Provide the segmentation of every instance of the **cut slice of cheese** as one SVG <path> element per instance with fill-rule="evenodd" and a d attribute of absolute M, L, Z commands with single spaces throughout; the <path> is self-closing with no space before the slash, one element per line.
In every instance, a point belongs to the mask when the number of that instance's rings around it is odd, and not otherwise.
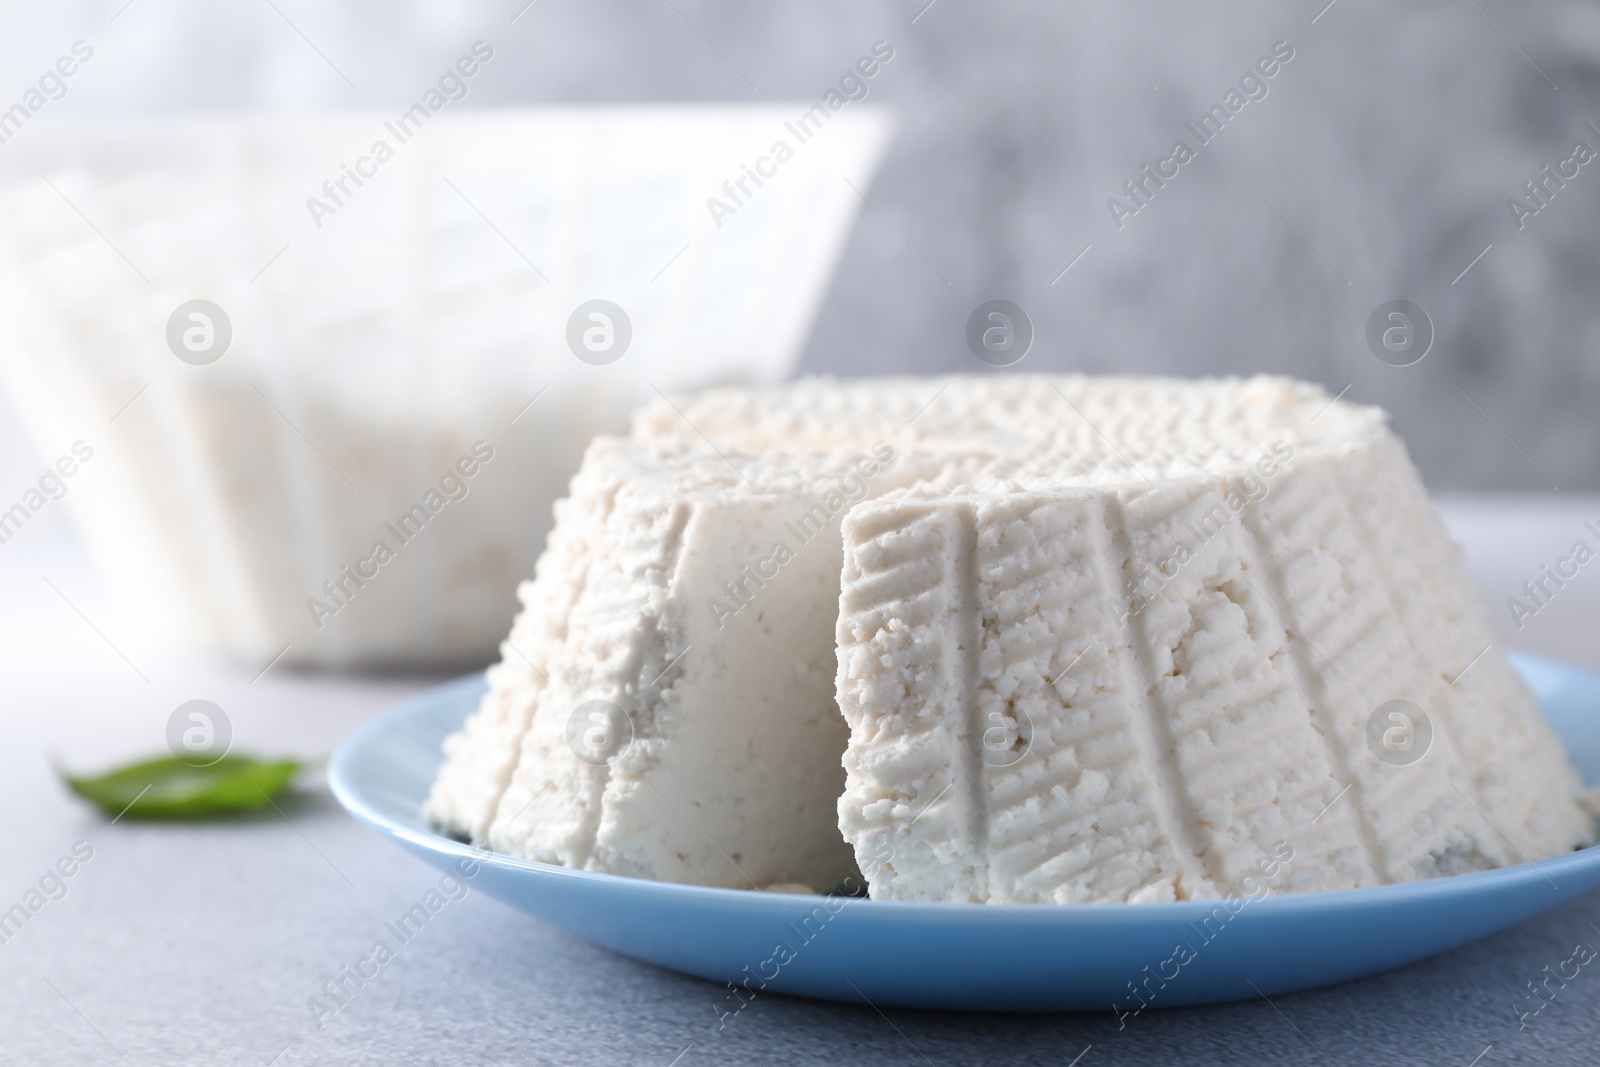
<path fill-rule="evenodd" d="M 556 535 L 535 579 L 523 589 L 524 606 L 481 710 L 451 742 L 427 811 L 436 821 L 499 852 L 585 869 L 740 888 L 800 883 L 821 891 L 836 887 L 855 867 L 835 822 L 846 728 L 833 701 L 840 523 L 851 503 L 909 482 L 889 448 L 796 455 L 731 452 L 712 458 L 604 437 L 596 441 L 558 514 Z"/>

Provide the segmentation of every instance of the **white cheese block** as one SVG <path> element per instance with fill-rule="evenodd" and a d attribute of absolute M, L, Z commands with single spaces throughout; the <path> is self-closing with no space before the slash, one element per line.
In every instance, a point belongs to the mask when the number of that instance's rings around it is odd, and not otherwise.
<path fill-rule="evenodd" d="M 732 887 L 832 889 L 859 864 L 879 899 L 1042 902 L 1133 902 L 1222 896 L 1269 867 L 1279 892 L 1354 887 L 1478 869 L 1550 856 L 1593 839 L 1566 757 L 1490 634 L 1482 611 L 1401 447 L 1379 411 L 1331 400 L 1319 387 L 1278 379 L 1198 381 L 1001 376 L 800 383 L 771 389 L 722 389 L 652 405 L 637 416 L 631 439 L 597 439 L 575 479 L 481 708 L 451 741 L 426 811 L 441 826 L 507 854 L 611 873 Z M 1369 721 L 1394 699 L 1425 709 L 1433 736 L 1417 762 L 1381 761 L 1368 744 Z"/>

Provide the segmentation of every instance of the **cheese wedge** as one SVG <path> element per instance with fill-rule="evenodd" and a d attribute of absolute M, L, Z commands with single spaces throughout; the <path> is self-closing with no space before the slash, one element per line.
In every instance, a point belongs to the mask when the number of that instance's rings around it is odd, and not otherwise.
<path fill-rule="evenodd" d="M 706 455 L 602 437 L 592 445 L 568 498 L 558 507 L 555 533 L 535 579 L 522 589 L 523 608 L 479 712 L 447 744 L 447 757 L 428 802 L 429 817 L 465 837 L 507 854 L 592 870 L 745 889 L 792 883 L 830 890 L 855 870 L 851 852 L 836 828 L 846 730 L 833 699 L 841 521 L 851 503 L 911 481 L 886 445 L 856 453 Z"/>

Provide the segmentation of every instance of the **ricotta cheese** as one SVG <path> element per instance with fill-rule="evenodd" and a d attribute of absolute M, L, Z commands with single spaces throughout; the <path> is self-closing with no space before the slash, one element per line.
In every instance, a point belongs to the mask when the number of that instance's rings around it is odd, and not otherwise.
<path fill-rule="evenodd" d="M 837 699 L 852 730 L 839 818 L 876 899 L 1073 903 L 1208 898 L 1233 892 L 1287 846 L 1294 861 L 1274 865 L 1282 892 L 1349 888 L 1478 870 L 1555 855 L 1593 841 L 1593 827 L 1577 802 L 1582 787 L 1529 692 L 1492 641 L 1486 617 L 1402 447 L 1377 412 L 1340 404 L 1320 413 L 1292 388 L 1258 408 L 1248 387 L 1222 393 L 1146 387 L 1144 434 L 1116 418 L 1126 399 L 1088 389 L 1073 406 L 1124 465 L 1120 478 L 1082 452 L 1023 462 L 1026 480 L 985 492 L 916 488 L 855 507 L 845 521 Z M 1187 420 L 1190 396 L 1205 408 L 1206 437 L 1190 446 L 1159 428 Z M 1383 749 L 1388 705 L 1407 710 L 1397 752 Z"/>
<path fill-rule="evenodd" d="M 504 853 L 578 868 L 744 889 L 796 884 L 831 890 L 854 870 L 853 855 L 836 827 L 847 729 L 833 701 L 841 523 L 850 504 L 909 481 L 889 446 L 828 453 L 706 455 L 611 437 L 593 443 L 568 498 L 558 506 L 555 530 L 536 577 L 520 591 L 524 605 L 480 710 L 447 744 L 447 758 L 428 802 L 429 817 L 462 835 Z"/>
<path fill-rule="evenodd" d="M 1269 865 L 1280 891 L 1351 888 L 1543 859 L 1593 840 L 1578 781 L 1531 695 L 1491 640 L 1486 618 L 1401 446 L 1380 411 L 1332 400 L 1317 387 L 1273 378 L 1203 381 L 1008 376 L 837 382 L 712 391 L 643 409 L 629 438 L 597 439 L 574 480 L 481 708 L 452 739 L 426 811 L 440 825 L 499 852 L 592 870 L 717 886 L 832 889 L 859 866 L 877 899 L 1019 902 L 1136 902 L 1221 896 Z M 1384 706 L 1415 709 L 1411 746 L 1396 754 L 1370 743 Z"/>

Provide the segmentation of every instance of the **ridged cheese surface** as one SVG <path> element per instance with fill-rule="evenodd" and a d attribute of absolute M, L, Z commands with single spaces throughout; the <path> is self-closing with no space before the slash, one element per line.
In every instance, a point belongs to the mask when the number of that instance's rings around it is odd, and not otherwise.
<path fill-rule="evenodd" d="M 990 492 L 922 487 L 854 508 L 844 526 L 845 574 L 838 631 L 840 707 L 852 728 L 840 822 L 877 899 L 1082 903 L 1221 897 L 1273 870 L 1272 889 L 1285 892 L 1351 888 L 1472 871 L 1550 857 L 1594 841 L 1593 824 L 1577 802 L 1582 787 L 1529 692 L 1491 641 L 1485 615 L 1396 438 L 1375 424 L 1346 440 L 1261 441 L 1262 465 L 1180 472 L 1123 444 L 1133 476 L 1118 486 L 1058 475 L 1054 488 Z M 1432 726 L 1420 759 L 1379 758 L 1370 725 L 1392 701 L 1408 701 Z"/>
<path fill-rule="evenodd" d="M 1000 376 L 801 383 L 766 389 L 717 389 L 644 408 L 629 439 L 598 438 L 573 484 L 480 709 L 451 740 L 426 811 L 437 824 L 501 852 L 585 869 L 717 886 L 833 888 L 859 867 L 878 899 L 1051 903 L 1160 901 L 1224 896 L 1269 871 L 1276 892 L 1348 888 L 1476 870 L 1555 855 L 1594 839 L 1574 771 L 1504 654 L 1400 444 L 1380 411 L 1330 399 L 1319 387 L 1277 378 L 1196 381 Z M 597 700 L 622 709 L 629 740 L 609 762 L 578 758 L 573 717 Z M 1414 762 L 1373 746 L 1373 723 L 1388 706 L 1422 709 L 1432 733 Z"/>

